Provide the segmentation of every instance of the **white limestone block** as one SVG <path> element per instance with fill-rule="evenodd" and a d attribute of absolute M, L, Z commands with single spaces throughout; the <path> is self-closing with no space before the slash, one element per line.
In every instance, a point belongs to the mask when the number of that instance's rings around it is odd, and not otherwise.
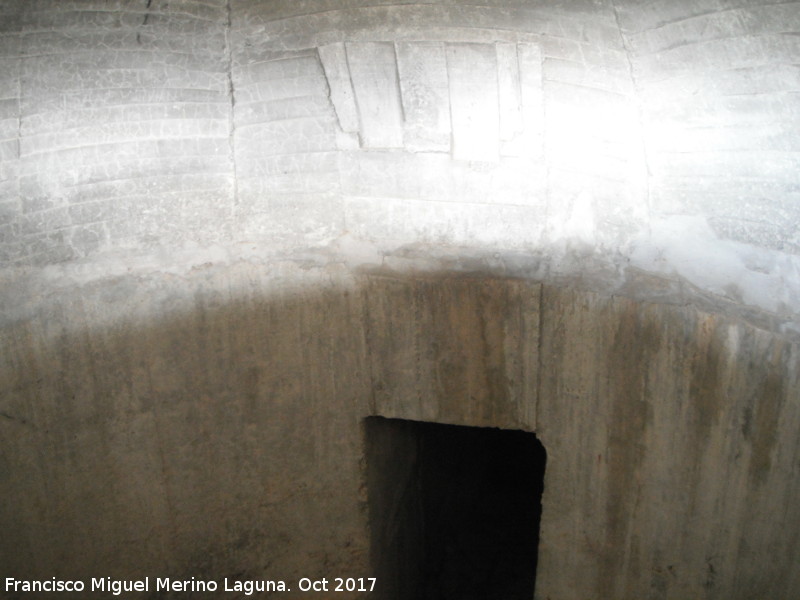
<path fill-rule="evenodd" d="M 520 148 L 519 155 L 530 158 L 541 158 L 543 154 L 544 126 L 544 102 L 542 68 L 542 54 L 541 49 L 537 44 L 523 43 L 517 45 L 517 56 L 519 71 L 521 110 L 523 122 L 523 134 L 519 142 Z"/>
<path fill-rule="evenodd" d="M 347 43 L 347 55 L 359 114 L 361 141 L 363 148 L 401 148 L 403 144 L 403 121 L 394 44 L 378 42 Z"/>
<path fill-rule="evenodd" d="M 405 147 L 412 151 L 438 151 L 449 152 L 451 135 L 449 90 L 447 68 L 443 44 L 436 42 L 397 43 L 397 56 L 405 124 Z"/>
<path fill-rule="evenodd" d="M 343 132 L 350 133 L 356 133 L 359 129 L 359 123 L 352 83 L 345 48 L 343 43 L 334 43 L 318 47 L 319 57 L 323 67 L 330 91 L 330 98 L 336 112 L 339 124 Z"/>
<path fill-rule="evenodd" d="M 497 63 L 494 45 L 484 44 L 448 44 L 446 48 L 451 104 L 451 118 L 453 133 L 453 157 L 458 160 L 483 161 L 495 161 L 499 159 L 499 112 Z"/>
<path fill-rule="evenodd" d="M 520 77 L 516 44 L 508 43 L 497 43 L 496 48 L 498 71 L 498 83 L 500 140 L 510 141 L 522 132 L 522 123 Z"/>

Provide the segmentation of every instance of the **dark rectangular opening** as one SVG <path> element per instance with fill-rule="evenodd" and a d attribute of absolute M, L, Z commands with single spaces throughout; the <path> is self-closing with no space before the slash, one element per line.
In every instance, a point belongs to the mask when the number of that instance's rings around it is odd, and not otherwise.
<path fill-rule="evenodd" d="M 458 426 L 375 417 L 365 419 L 365 438 L 372 564 L 377 581 L 376 596 L 388 600 L 529 600 L 533 598 L 538 554 L 539 527 L 546 455 L 544 448 L 533 433 L 515 430 Z"/>

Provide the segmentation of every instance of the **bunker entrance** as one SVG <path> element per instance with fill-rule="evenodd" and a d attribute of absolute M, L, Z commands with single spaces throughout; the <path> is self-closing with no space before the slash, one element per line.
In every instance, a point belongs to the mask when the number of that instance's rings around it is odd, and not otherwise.
<path fill-rule="evenodd" d="M 514 600 L 532 600 L 534 591 L 546 452 L 534 434 L 521 431 L 448 425 L 375 417 L 365 419 L 365 432 L 372 564 L 377 581 L 376 596 L 388 600 Z"/>

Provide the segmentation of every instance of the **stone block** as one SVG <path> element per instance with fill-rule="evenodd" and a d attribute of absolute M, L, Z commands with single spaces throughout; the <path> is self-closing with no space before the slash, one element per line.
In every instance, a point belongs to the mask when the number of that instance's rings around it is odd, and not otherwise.
<path fill-rule="evenodd" d="M 108 235 L 106 230 L 102 223 L 94 223 L 71 228 L 68 235 L 69 243 L 78 256 L 85 256 L 94 252 L 108 244 Z"/>
<path fill-rule="evenodd" d="M 325 97 L 327 93 L 326 83 L 322 73 L 312 71 L 294 78 L 288 78 L 274 82 L 267 81 L 239 87 L 235 86 L 237 104 L 246 105 L 250 103 L 267 102 L 305 96 L 318 96 Z"/>
<path fill-rule="evenodd" d="M 408 226 L 408 207 L 406 201 L 388 198 L 373 198 L 367 197 L 345 196 L 343 200 L 344 216 L 348 231 L 362 239 L 387 241 L 412 242 L 415 238 Z"/>
<path fill-rule="evenodd" d="M 117 211 L 116 207 L 113 200 L 102 200 L 100 201 L 88 202 L 72 205 L 68 208 L 71 222 L 76 225 L 106 221 L 112 218 Z"/>
<path fill-rule="evenodd" d="M 495 248 L 518 249 L 533 247 L 540 240 L 546 224 L 540 208 L 499 204 L 464 204 L 405 199 L 357 197 L 345 197 L 345 218 L 350 231 L 371 240 L 391 240 L 398 243 L 409 241 Z"/>
<path fill-rule="evenodd" d="M 67 227 L 71 224 L 67 207 L 59 207 L 37 212 L 31 212 L 20 217 L 19 221 L 20 233 L 23 235 L 29 235 L 47 233 Z"/>
<path fill-rule="evenodd" d="M 15 243 L 18 238 L 18 234 L 14 225 L 9 223 L 4 222 L 4 215 L 7 209 L 4 203 L 0 203 L 0 247 L 6 246 Z"/>
<path fill-rule="evenodd" d="M 108 146 L 123 145 L 132 141 L 201 137 L 224 139 L 228 137 L 229 121 L 220 119 L 167 119 L 148 121 L 136 121 L 120 123 L 109 123 L 101 122 L 51 133 L 36 134 L 23 136 L 20 141 L 22 158 L 44 153 L 55 153 L 65 149 L 84 147 L 90 145 L 103 145 Z"/>
<path fill-rule="evenodd" d="M 401 148 L 403 144 L 403 117 L 394 44 L 377 42 L 373 43 L 348 43 L 346 49 L 359 115 L 361 144 L 365 148 Z"/>
<path fill-rule="evenodd" d="M 20 248 L 15 263 L 29 266 L 41 266 L 68 261 L 77 258 L 75 251 L 67 244 L 64 230 L 43 234 L 26 236 L 20 239 Z"/>
<path fill-rule="evenodd" d="M 0 102 L 2 102 L 2 114 L 17 114 L 19 107 L 20 83 L 20 69 L 21 61 L 15 58 L 5 58 L 0 53 Z"/>
<path fill-rule="evenodd" d="M 512 153 L 516 156 L 537 159 L 541 159 L 543 152 L 544 126 L 544 98 L 541 47 L 536 44 L 523 43 L 517 45 L 517 61 L 519 69 L 520 100 L 523 123 L 522 134 L 513 141 L 513 153 L 508 143 L 504 148 L 504 152 Z"/>
<path fill-rule="evenodd" d="M 331 151 L 336 148 L 335 125 L 332 119 L 326 122 L 315 118 L 286 121 L 278 121 L 239 128 L 234 133 L 237 157 L 250 154 L 266 156 L 272 156 L 287 154 Z"/>
<path fill-rule="evenodd" d="M 539 209 L 529 207 L 498 204 L 476 204 L 464 205 L 451 203 L 408 201 L 408 220 L 406 226 L 411 236 L 426 243 L 439 243 L 488 248 L 521 249 L 533 247 L 540 239 L 546 223 Z"/>
<path fill-rule="evenodd" d="M 11 167 L 11 162 L 19 159 L 19 140 L 15 138 L 16 139 L 10 139 L 0 140 L 0 161 L 3 165 L 0 169 L 0 181 L 12 176 L 14 171 Z"/>
<path fill-rule="evenodd" d="M 118 126 L 125 123 L 136 124 L 143 122 L 171 121 L 175 123 L 185 120 L 216 121 L 227 121 L 231 104 L 220 102 L 158 102 L 129 105 L 110 105 L 86 107 L 76 106 L 69 109 L 26 115 L 24 122 L 24 133 L 28 136 L 43 133 L 50 133 L 68 130 L 80 130 L 80 128 L 106 126 Z"/>
<path fill-rule="evenodd" d="M 496 161 L 499 157 L 499 117 L 498 72 L 496 50 L 493 44 L 447 44 L 446 52 L 449 81 L 453 138 L 453 156 L 458 160 L 485 161 Z"/>
<path fill-rule="evenodd" d="M 411 151 L 450 151 L 451 130 L 449 89 L 447 67 L 443 44 L 435 42 L 401 42 L 396 47 L 405 126 L 404 139 L 404 146 Z"/>
<path fill-rule="evenodd" d="M 294 193 L 287 195 L 265 195 L 258 193 L 250 198 L 250 207 L 240 212 L 237 228 L 245 235 L 260 239 L 267 238 L 277 247 L 305 247 L 309 244 L 324 243 L 342 234 L 344 230 L 343 212 L 338 196 L 322 196 L 318 193 L 307 196 Z"/>
<path fill-rule="evenodd" d="M 319 58 L 323 66 L 330 91 L 330 101 L 335 109 L 339 125 L 343 132 L 354 133 L 359 132 L 359 119 L 344 43 L 334 43 L 318 47 Z"/>
<path fill-rule="evenodd" d="M 498 90 L 500 123 L 499 128 L 500 139 L 504 141 L 510 141 L 522 133 L 523 127 L 521 88 L 520 83 L 520 70 L 517 55 L 517 45 L 509 43 L 497 43 L 496 47 L 498 71 Z"/>
<path fill-rule="evenodd" d="M 637 73 L 646 81 L 657 80 L 691 73 L 695 75 L 734 69 L 755 69 L 767 64 L 792 64 L 793 58 L 800 54 L 800 40 L 795 36 L 772 35 L 744 36 L 704 41 L 696 43 L 676 43 L 667 50 L 654 54 L 634 57 L 634 63 Z"/>
<path fill-rule="evenodd" d="M 283 98 L 261 102 L 253 102 L 245 104 L 237 103 L 235 110 L 235 117 L 236 127 L 240 127 L 265 122 L 286 120 L 302 118 L 330 118 L 333 114 L 328 99 L 320 94 L 290 98 Z"/>
<path fill-rule="evenodd" d="M 317 55 L 312 50 L 301 53 L 294 53 L 288 56 L 277 57 L 271 60 L 254 61 L 245 65 L 239 65 L 236 71 L 234 84 L 236 88 L 246 88 L 256 84 L 268 82 L 279 86 L 285 81 L 289 81 L 310 78 L 320 78 L 322 71 Z"/>
<path fill-rule="evenodd" d="M 20 212 L 20 208 L 19 201 L 10 194 L 6 192 L 2 183 L 0 183 L 0 225 L 10 227 L 17 217 Z M 10 236 L 11 231 L 10 229 L 7 231 Z"/>

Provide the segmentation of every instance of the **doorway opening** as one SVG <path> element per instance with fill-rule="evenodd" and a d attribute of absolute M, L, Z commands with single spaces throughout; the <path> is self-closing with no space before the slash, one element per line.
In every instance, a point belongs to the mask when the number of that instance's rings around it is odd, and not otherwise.
<path fill-rule="evenodd" d="M 371 559 L 376 580 L 376 596 L 388 600 L 530 600 L 533 596 L 538 555 L 539 527 L 546 455 L 545 449 L 533 433 L 515 430 L 449 425 L 376 417 L 365 418 L 366 471 L 371 535 Z"/>

